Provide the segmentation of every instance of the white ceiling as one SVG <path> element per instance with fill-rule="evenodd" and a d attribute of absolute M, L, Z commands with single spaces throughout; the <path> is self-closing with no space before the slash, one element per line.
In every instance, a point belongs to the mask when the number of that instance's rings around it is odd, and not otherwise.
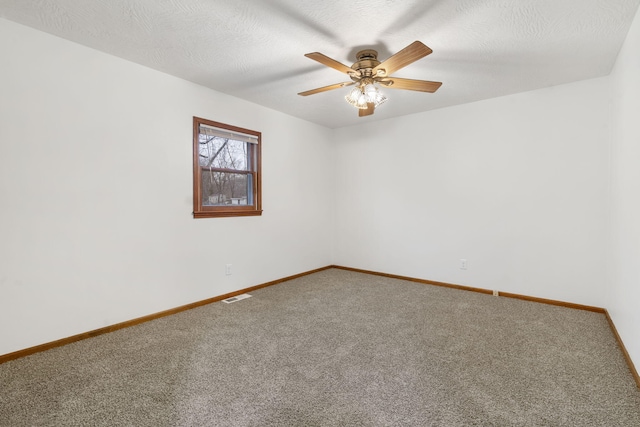
<path fill-rule="evenodd" d="M 0 0 L 0 17 L 8 19 L 273 109 L 333 128 L 403 115 L 606 75 L 610 72 L 638 7 L 639 0 L 199 0 Z M 417 39 L 433 49 L 432 54 L 396 72 L 393 76 L 444 82 L 435 94 L 384 89 L 390 100 L 369 117 L 359 118 L 356 109 L 343 100 L 349 87 L 305 97 L 297 96 L 298 92 L 348 80 L 347 76 L 304 57 L 305 53 L 318 51 L 347 65 L 355 63 L 355 53 L 364 48 L 375 48 L 382 61 Z"/>

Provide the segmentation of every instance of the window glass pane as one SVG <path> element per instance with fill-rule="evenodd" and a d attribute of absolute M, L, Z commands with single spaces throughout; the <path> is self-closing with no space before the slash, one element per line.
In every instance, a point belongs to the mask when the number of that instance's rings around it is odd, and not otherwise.
<path fill-rule="evenodd" d="M 199 134 L 199 162 L 200 166 L 208 168 L 210 167 L 223 169 L 248 170 L 248 152 L 249 148 L 248 143 L 220 137 Z"/>
<path fill-rule="evenodd" d="M 251 184 L 252 174 L 239 174 L 207 170 L 202 170 L 201 174 L 202 202 L 203 206 L 219 206 L 248 205 L 253 203 L 252 198 Z"/>

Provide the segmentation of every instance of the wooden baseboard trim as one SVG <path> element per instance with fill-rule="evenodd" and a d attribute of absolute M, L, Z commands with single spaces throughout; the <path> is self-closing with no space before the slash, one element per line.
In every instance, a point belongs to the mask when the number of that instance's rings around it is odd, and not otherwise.
<path fill-rule="evenodd" d="M 492 295 L 492 290 L 483 289 L 448 283 L 416 278 L 411 277 L 385 273 L 380 272 L 349 267 L 333 265 L 332 268 L 379 276 L 426 284 L 455 289 L 482 293 Z"/>
<path fill-rule="evenodd" d="M 143 323 L 209 304 L 235 296 L 278 284 L 318 272 L 331 268 L 331 266 L 324 267 L 297 274 L 243 289 L 185 305 L 119 323 L 90 331 L 57 340 L 10 353 L 4 355 L 0 355 L 0 364 L 13 360 L 79 341 Z"/>
<path fill-rule="evenodd" d="M 334 265 L 334 268 L 392 278 L 420 283 L 480 293 L 491 295 L 493 294 L 493 290 L 472 287 L 448 283 L 410 277 L 373 271 Z M 578 304 L 560 301 L 504 292 L 499 292 L 499 296 L 524 300 L 552 305 L 601 313 L 605 312 L 604 308 Z"/>
<path fill-rule="evenodd" d="M 499 292 L 499 296 L 510 298 L 519 299 L 527 301 L 534 302 L 551 305 L 559 306 L 569 308 L 594 312 L 604 314 L 606 310 L 600 307 L 584 305 L 561 301 L 548 299 L 529 296 L 518 294 L 503 292 Z"/>
<path fill-rule="evenodd" d="M 622 340 L 612 319 L 609 314 L 609 313 L 605 308 L 604 313 L 606 318 L 617 342 L 619 347 L 620 348 L 625 359 L 629 369 L 635 381 L 638 388 L 640 388 L 640 376 L 637 371 L 633 362 Z"/>

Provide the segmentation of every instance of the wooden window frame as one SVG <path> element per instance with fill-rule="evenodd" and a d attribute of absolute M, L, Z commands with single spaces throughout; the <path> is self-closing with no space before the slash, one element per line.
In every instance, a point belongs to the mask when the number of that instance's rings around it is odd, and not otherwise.
<path fill-rule="evenodd" d="M 232 217 L 245 216 L 258 216 L 262 215 L 261 176 L 261 132 L 254 131 L 193 116 L 193 214 L 194 218 Z M 202 167 L 199 162 L 199 137 L 201 124 L 212 127 L 222 129 L 231 133 L 237 133 L 255 136 L 258 143 L 246 143 L 248 148 L 249 166 L 247 171 L 240 170 Z M 246 174 L 252 177 L 252 195 L 253 205 L 239 205 L 207 206 L 202 204 L 202 170 L 240 174 Z"/>

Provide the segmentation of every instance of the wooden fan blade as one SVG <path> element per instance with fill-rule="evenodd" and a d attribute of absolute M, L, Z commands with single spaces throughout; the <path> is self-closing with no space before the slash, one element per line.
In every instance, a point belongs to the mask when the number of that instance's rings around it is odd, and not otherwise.
<path fill-rule="evenodd" d="M 351 85 L 352 85 L 356 82 L 342 82 L 344 83 L 339 83 L 327 86 L 314 89 L 303 92 L 298 93 L 298 95 L 305 96 L 306 96 L 327 91 L 340 88 Z"/>
<path fill-rule="evenodd" d="M 396 71 L 432 53 L 432 49 L 431 49 L 419 41 L 416 41 L 395 54 L 374 68 L 373 69 L 373 75 L 389 76 Z M 382 70 L 381 74 L 377 74 L 379 70 Z"/>
<path fill-rule="evenodd" d="M 374 103 L 367 103 L 367 108 L 365 109 L 359 109 L 359 117 L 363 117 L 366 116 L 371 115 L 374 113 L 375 105 Z"/>
<path fill-rule="evenodd" d="M 389 88 L 396 89 L 401 89 L 434 93 L 442 84 L 442 82 L 437 82 L 420 80 L 416 80 L 400 78 L 394 78 L 394 77 L 379 81 L 380 84 L 384 85 Z"/>
<path fill-rule="evenodd" d="M 325 55 L 318 52 L 311 53 L 305 54 L 305 56 L 318 62 L 324 65 L 335 69 L 338 71 L 343 72 L 348 74 L 351 73 L 355 73 L 355 70 L 333 59 L 328 57 Z"/>

